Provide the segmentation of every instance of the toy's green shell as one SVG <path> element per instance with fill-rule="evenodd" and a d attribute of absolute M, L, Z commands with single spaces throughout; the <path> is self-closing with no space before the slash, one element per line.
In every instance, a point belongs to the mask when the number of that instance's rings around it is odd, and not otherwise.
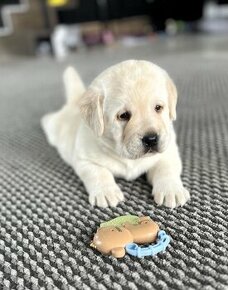
<path fill-rule="evenodd" d="M 121 216 L 113 219 L 109 221 L 101 223 L 100 226 L 100 227 L 115 226 L 121 226 L 125 223 L 127 222 L 133 224 L 138 224 L 139 222 L 139 217 L 134 215 L 124 215 L 126 216 Z"/>

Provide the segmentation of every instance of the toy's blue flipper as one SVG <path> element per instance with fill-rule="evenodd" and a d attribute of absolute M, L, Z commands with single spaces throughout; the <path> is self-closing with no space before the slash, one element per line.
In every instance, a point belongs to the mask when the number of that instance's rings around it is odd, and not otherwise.
<path fill-rule="evenodd" d="M 129 254 L 140 258 L 146 256 L 153 256 L 161 252 L 165 251 L 166 248 L 170 242 L 170 236 L 167 235 L 165 231 L 162 230 L 158 232 L 158 234 L 157 243 L 154 245 L 150 245 L 147 247 L 141 247 L 134 243 L 130 243 L 126 245 L 126 252 Z"/>

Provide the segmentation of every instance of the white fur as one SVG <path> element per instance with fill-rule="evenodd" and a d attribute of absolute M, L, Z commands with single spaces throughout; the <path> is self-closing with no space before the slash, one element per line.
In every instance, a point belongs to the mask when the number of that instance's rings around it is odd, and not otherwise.
<path fill-rule="evenodd" d="M 116 121 L 107 121 L 104 116 L 103 125 L 100 129 L 101 136 L 90 128 L 103 117 L 98 113 L 98 121 L 94 120 L 96 115 L 92 114 L 90 127 L 83 119 L 79 109 L 86 96 L 84 86 L 76 71 L 72 68 L 68 68 L 64 74 L 64 80 L 67 98 L 65 106 L 59 111 L 43 117 L 41 123 L 50 144 L 56 147 L 63 160 L 72 166 L 83 182 L 89 194 L 89 200 L 91 204 L 103 207 L 109 206 L 116 206 L 119 202 L 124 200 L 124 196 L 114 179 L 114 176 L 132 180 L 146 172 L 148 180 L 153 186 L 153 193 L 156 204 L 164 205 L 172 208 L 179 205 L 183 205 L 189 198 L 189 193 L 183 186 L 180 178 L 181 170 L 181 163 L 175 138 L 175 133 L 172 124 L 172 120 L 168 116 L 176 105 L 176 100 L 169 106 L 168 101 L 168 95 L 165 84 L 166 73 L 158 67 L 148 62 L 129 61 L 107 70 L 95 79 L 89 88 L 93 93 L 91 103 L 102 92 L 104 98 L 102 107 L 108 117 L 113 120 L 115 119 L 116 108 L 121 105 L 125 96 L 131 89 L 136 78 L 140 78 L 143 70 L 147 76 L 147 71 L 153 67 L 154 92 L 150 95 L 159 95 L 167 108 L 161 119 L 154 115 L 153 127 L 165 131 L 163 144 L 165 149 L 160 153 L 135 157 L 135 150 L 141 154 L 141 149 L 136 141 L 142 128 L 149 128 L 153 111 L 146 111 L 148 104 L 142 109 L 146 117 L 138 117 L 135 122 L 139 127 L 139 131 L 131 135 L 132 146 L 128 147 L 123 144 L 121 135 L 123 130 L 122 125 Z M 131 91 L 136 96 L 144 91 L 147 96 L 146 87 L 142 86 L 139 90 Z M 134 74 L 129 69 L 129 65 L 135 67 Z M 125 154 L 131 155 L 133 159 L 126 158 Z M 123 85 L 123 78 L 127 80 Z M 139 119 L 144 124 L 141 126 Z M 136 114 L 140 109 L 136 108 Z M 134 143 L 134 151 L 132 148 Z"/>

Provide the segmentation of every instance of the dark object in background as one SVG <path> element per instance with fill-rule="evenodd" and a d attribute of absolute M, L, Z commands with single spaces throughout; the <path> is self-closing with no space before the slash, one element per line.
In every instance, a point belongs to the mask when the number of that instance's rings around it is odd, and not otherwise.
<path fill-rule="evenodd" d="M 57 18 L 57 22 L 60 24 L 70 24 L 86 22 L 94 21 L 98 20 L 98 16 L 97 1 L 95 0 L 82 0 L 75 6 L 70 6 L 69 8 L 65 7 L 56 9 Z"/>
<path fill-rule="evenodd" d="M 225 4 L 228 4 L 228 0 L 217 0 L 217 4 L 221 5 L 220 4 L 222 5 Z"/>
<path fill-rule="evenodd" d="M 198 20 L 202 17 L 204 0 L 193 0 L 189 1 L 177 0 L 155 0 L 150 4 L 148 4 L 148 14 L 150 15 L 151 21 L 154 26 L 155 30 L 161 31 L 160 30 L 165 30 L 165 24 L 167 19 L 181 20 L 187 22 L 193 22 Z"/>
<path fill-rule="evenodd" d="M 58 23 L 67 24 L 79 23 L 91 21 L 102 21 L 104 22 L 109 20 L 118 19 L 134 16 L 145 15 L 149 16 L 156 31 L 157 30 L 164 30 L 166 20 L 170 18 L 177 20 L 180 20 L 192 22 L 198 20 L 202 17 L 203 4 L 204 0 L 193 0 L 189 1 L 177 0 L 127 0 L 80 0 L 77 6 L 73 7 L 57 9 L 57 19 Z"/>
<path fill-rule="evenodd" d="M 146 0 L 133 0 L 135 1 L 129 0 L 80 0 L 75 7 L 63 8 L 57 9 L 57 18 L 59 23 L 69 24 L 74 23 L 79 23 L 91 21 L 106 21 L 115 19 L 119 19 L 132 16 L 144 15 L 148 14 L 147 8 L 147 4 Z"/>

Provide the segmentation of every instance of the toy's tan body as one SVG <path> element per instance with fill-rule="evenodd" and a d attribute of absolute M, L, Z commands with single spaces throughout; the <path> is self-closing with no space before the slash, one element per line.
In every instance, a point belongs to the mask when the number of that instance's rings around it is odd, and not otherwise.
<path fill-rule="evenodd" d="M 134 224 L 126 223 L 121 226 L 112 226 L 102 227 L 98 229 L 96 233 L 92 242 L 92 246 L 96 248 L 99 251 L 104 254 L 110 254 L 117 258 L 122 258 L 125 254 L 125 248 L 126 244 L 134 242 L 135 243 L 143 244 L 155 242 L 159 228 L 157 224 L 148 217 L 141 217 L 138 224 Z"/>
<path fill-rule="evenodd" d="M 118 258 L 125 256 L 125 252 L 124 248 L 126 244 L 134 242 L 133 241 L 133 237 L 129 230 L 128 230 L 123 227 L 117 227 L 111 226 L 109 227 L 99 228 L 93 239 L 93 245 L 95 246 L 97 250 L 104 254 L 110 254 Z"/>
<path fill-rule="evenodd" d="M 128 229 L 131 233 L 133 237 L 133 242 L 135 243 L 142 244 L 154 242 L 156 239 L 159 228 L 157 224 L 151 220 L 146 217 L 144 218 L 146 219 L 141 218 L 141 220 L 139 224 L 137 225 L 127 224 L 126 223 L 124 227 Z"/>

